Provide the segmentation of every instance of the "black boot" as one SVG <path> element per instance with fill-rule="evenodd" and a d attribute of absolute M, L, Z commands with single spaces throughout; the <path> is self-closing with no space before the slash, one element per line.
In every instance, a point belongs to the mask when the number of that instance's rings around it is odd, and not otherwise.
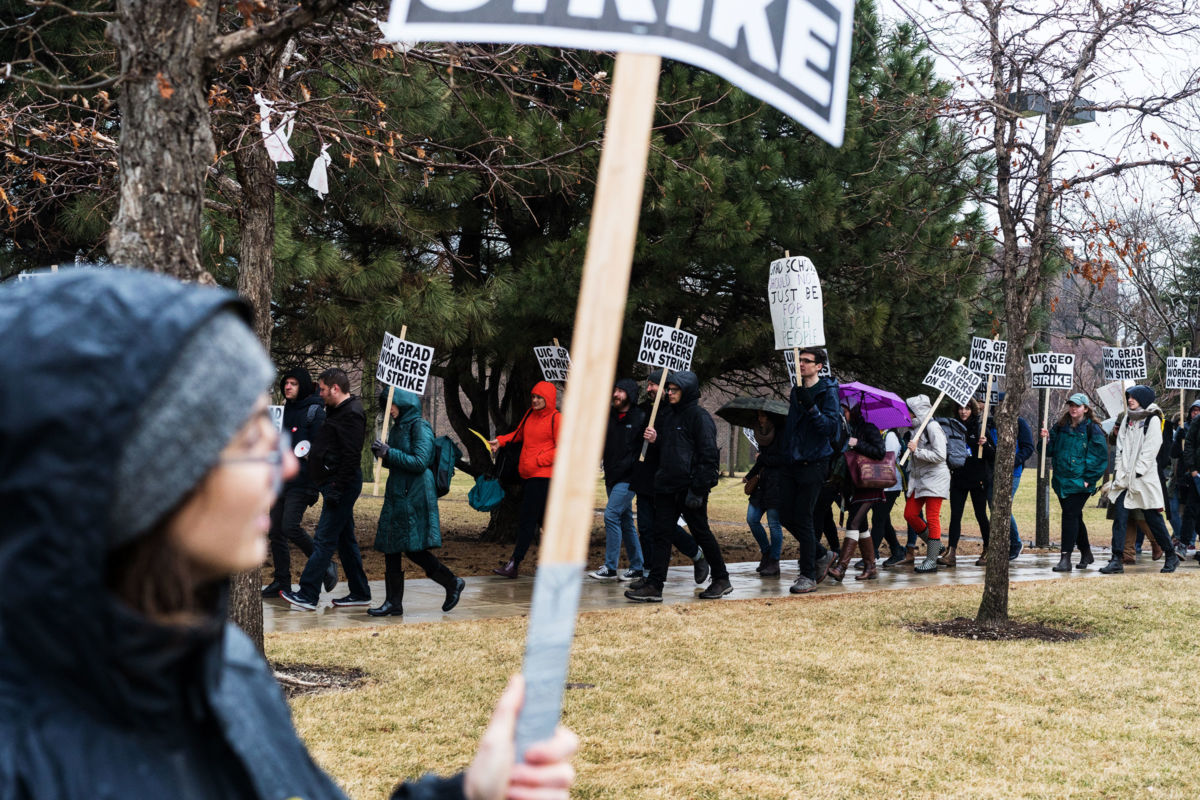
<path fill-rule="evenodd" d="M 1108 561 L 1110 562 L 1099 570 L 1102 574 L 1113 574 L 1124 573 L 1122 555 L 1118 555 Z"/>
<path fill-rule="evenodd" d="M 1059 572 L 1070 572 L 1072 569 L 1069 552 L 1065 552 L 1061 554 L 1059 562 L 1052 568 L 1052 571 Z"/>
<path fill-rule="evenodd" d="M 1077 569 L 1086 569 L 1089 565 L 1093 563 L 1095 560 L 1089 544 L 1080 544 L 1080 559 L 1077 565 Z"/>
<path fill-rule="evenodd" d="M 442 612 L 450 612 L 458 603 L 465 585 L 465 581 L 455 576 L 451 570 L 443 564 L 439 564 L 439 566 L 430 577 L 445 589 L 446 596 L 441 608 Z"/>
<path fill-rule="evenodd" d="M 393 615 L 398 616 L 403 615 L 402 601 L 404 590 L 404 572 L 397 570 L 390 570 L 385 572 L 385 600 L 381 606 L 367 610 L 367 614 L 374 617 L 381 617 Z"/>

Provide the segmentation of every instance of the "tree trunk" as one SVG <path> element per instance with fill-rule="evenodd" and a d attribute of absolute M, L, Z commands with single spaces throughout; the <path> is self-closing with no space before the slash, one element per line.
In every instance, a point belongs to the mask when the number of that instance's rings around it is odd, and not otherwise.
<path fill-rule="evenodd" d="M 214 283 L 200 260 L 201 222 L 206 172 L 215 155 L 206 95 L 202 54 L 216 32 L 217 4 L 211 0 L 198 0 L 193 8 L 157 0 L 117 0 L 117 19 L 109 34 L 118 47 L 123 76 L 119 101 L 122 121 L 119 155 L 119 208 L 108 235 L 108 255 L 115 261 L 210 285 Z"/>

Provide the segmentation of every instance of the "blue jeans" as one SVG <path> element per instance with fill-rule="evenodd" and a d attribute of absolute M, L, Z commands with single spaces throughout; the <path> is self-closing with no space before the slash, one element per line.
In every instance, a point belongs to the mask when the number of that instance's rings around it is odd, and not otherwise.
<path fill-rule="evenodd" d="M 1020 546 L 1020 536 L 1015 516 L 1010 516 L 1010 553 L 1016 552 Z M 1018 472 L 1013 475 L 1011 493 L 1010 497 L 1014 497 L 1019 487 L 1022 472 Z"/>
<path fill-rule="evenodd" d="M 1113 504 L 1114 516 L 1113 520 L 1112 549 L 1114 559 L 1119 560 L 1124 549 L 1126 532 L 1129 518 L 1129 511 L 1125 506 L 1126 492 L 1122 491 Z M 1172 544 L 1162 515 L 1157 509 L 1143 509 L 1142 513 L 1153 537 L 1164 551 L 1172 552 Z"/>
<path fill-rule="evenodd" d="M 369 600 L 371 594 L 355 534 L 353 513 L 354 505 L 361 491 L 361 472 L 351 486 L 344 490 L 335 502 L 326 498 L 314 533 L 313 552 L 307 562 L 299 581 L 299 595 L 307 601 L 316 602 L 320 596 L 321 583 L 336 550 L 347 581 L 350 595 Z"/>
<path fill-rule="evenodd" d="M 635 526 L 632 507 L 635 495 L 627 482 L 620 482 L 608 488 L 608 500 L 604 514 L 606 535 L 605 568 L 616 571 L 619 562 L 620 548 L 623 541 L 631 571 L 642 572 L 644 567 L 642 551 Z"/>
<path fill-rule="evenodd" d="M 770 558 L 776 561 L 780 560 L 782 545 L 782 527 L 777 509 L 760 509 L 750 500 L 747 507 L 747 523 L 764 557 Z M 770 530 L 770 540 L 761 522 L 765 512 Z"/>

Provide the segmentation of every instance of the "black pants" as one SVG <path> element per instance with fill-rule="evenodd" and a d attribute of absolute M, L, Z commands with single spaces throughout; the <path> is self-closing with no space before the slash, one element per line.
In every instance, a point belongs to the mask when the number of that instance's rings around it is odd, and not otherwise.
<path fill-rule="evenodd" d="M 542 525 L 548 497 L 550 478 L 529 478 L 524 480 L 521 504 L 518 521 L 517 541 L 511 559 L 518 564 L 524 559 L 538 532 Z"/>
<path fill-rule="evenodd" d="M 826 476 L 827 465 L 823 461 L 796 465 L 780 471 L 782 505 L 780 515 L 782 525 L 789 530 L 799 545 L 799 569 L 801 574 L 816 581 L 816 561 L 825 555 L 826 551 L 817 540 L 814 524 L 814 510 Z"/>
<path fill-rule="evenodd" d="M 1091 550 L 1086 527 L 1082 517 L 1082 513 L 1090 494 L 1086 492 L 1080 492 L 1059 498 L 1062 511 L 1062 528 L 1060 548 L 1060 553 L 1069 556 L 1077 545 L 1081 553 Z"/>
<path fill-rule="evenodd" d="M 651 493 L 638 493 L 636 497 L 637 507 L 637 524 L 644 565 L 648 573 L 655 547 L 655 495 Z M 701 551 L 695 540 L 684 528 L 676 524 L 671 534 L 670 544 L 694 562 Z"/>
<path fill-rule="evenodd" d="M 402 595 L 404 577 L 403 560 L 405 556 L 423 570 L 426 576 L 444 587 L 449 588 L 454 585 L 456 577 L 451 570 L 447 567 L 429 550 L 385 554 L 385 570 L 389 580 L 395 582 L 395 587 L 389 586 L 389 594 L 394 591 Z"/>
<path fill-rule="evenodd" d="M 838 497 L 839 490 L 836 485 L 824 483 L 821 488 L 814 509 L 814 530 L 818 540 L 823 533 L 830 549 L 836 552 L 840 549 L 837 524 L 833 509 Z"/>
<path fill-rule="evenodd" d="M 713 580 L 728 579 L 728 573 L 720 548 L 709 526 L 707 514 L 707 496 L 703 505 L 697 509 L 689 509 L 684 502 L 687 495 L 686 491 L 666 494 L 656 493 L 654 503 L 655 511 L 653 555 L 648 583 L 661 591 L 666 579 L 671 555 L 671 546 L 678 518 L 682 515 L 693 538 L 709 563 Z"/>
<path fill-rule="evenodd" d="M 891 513 L 897 499 L 901 493 L 897 490 L 886 490 L 884 500 L 873 507 L 872 520 L 872 540 L 877 552 L 880 544 L 885 538 L 893 555 L 899 553 L 902 548 L 897 538 L 895 529 L 891 520 Z"/>
<path fill-rule="evenodd" d="M 285 488 L 270 510 L 269 545 L 273 565 L 273 580 L 284 585 L 290 592 L 291 586 L 289 543 L 296 545 L 307 558 L 313 554 L 313 541 L 301 524 L 306 509 L 314 502 L 317 495 L 316 490 L 303 487 Z"/>
<path fill-rule="evenodd" d="M 1189 472 L 1184 472 L 1182 476 L 1178 479 L 1179 489 L 1178 493 L 1181 512 L 1180 517 L 1180 529 L 1177 537 L 1186 545 L 1190 546 L 1195 542 L 1197 522 L 1200 517 L 1200 493 L 1197 493 L 1192 477 Z"/>
<path fill-rule="evenodd" d="M 961 536 L 961 523 L 968 495 L 971 500 L 975 517 L 980 529 L 985 550 L 989 541 L 990 525 L 988 514 L 988 487 L 982 482 L 973 485 L 956 483 L 952 480 L 950 490 L 950 506 L 949 547 L 957 547 Z"/>

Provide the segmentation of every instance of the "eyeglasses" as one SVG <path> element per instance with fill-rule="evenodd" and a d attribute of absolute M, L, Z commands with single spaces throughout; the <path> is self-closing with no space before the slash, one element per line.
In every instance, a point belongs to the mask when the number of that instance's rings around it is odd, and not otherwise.
<path fill-rule="evenodd" d="M 676 386 L 669 386 L 666 391 L 669 393 L 681 393 L 681 388 Z"/>
<path fill-rule="evenodd" d="M 222 457 L 218 463 L 225 464 L 265 463 L 271 468 L 272 494 L 278 495 L 282 487 L 282 481 L 283 465 L 287 456 L 292 450 L 290 432 L 283 431 L 278 434 L 275 448 L 270 452 L 257 456 L 230 456 Z"/>

